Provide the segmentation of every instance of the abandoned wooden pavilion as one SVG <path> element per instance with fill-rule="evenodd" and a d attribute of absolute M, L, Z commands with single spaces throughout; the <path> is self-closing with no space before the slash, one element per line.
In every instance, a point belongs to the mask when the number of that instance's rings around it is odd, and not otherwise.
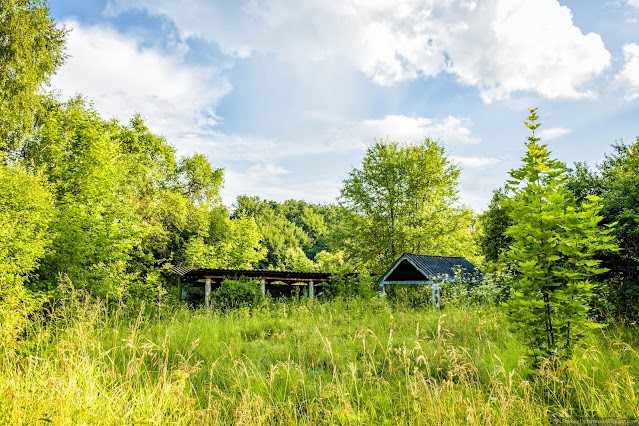
<path fill-rule="evenodd" d="M 404 253 L 388 270 L 379 281 L 380 293 L 384 294 L 386 285 L 430 285 L 432 289 L 432 301 L 434 306 L 440 306 L 440 285 L 445 284 L 450 285 L 469 284 L 478 282 L 482 279 L 482 275 L 473 264 L 463 257 L 440 256 Z"/>
<path fill-rule="evenodd" d="M 178 293 L 180 300 L 203 300 L 205 306 L 210 307 L 211 292 L 220 286 L 221 282 L 225 279 L 243 279 L 258 280 L 263 294 L 269 293 L 275 297 L 297 293 L 305 293 L 310 298 L 314 298 L 317 291 L 321 291 L 322 287 L 330 281 L 331 273 L 319 272 L 303 272 L 295 271 L 255 270 L 217 269 L 178 267 L 171 268 L 171 272 L 178 276 Z"/>

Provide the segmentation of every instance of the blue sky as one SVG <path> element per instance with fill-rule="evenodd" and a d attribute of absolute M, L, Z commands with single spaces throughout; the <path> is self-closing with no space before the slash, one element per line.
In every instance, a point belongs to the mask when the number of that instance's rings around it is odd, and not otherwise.
<path fill-rule="evenodd" d="M 529 107 L 540 107 L 542 139 L 559 159 L 571 165 L 577 161 L 600 162 L 612 143 L 622 139 L 631 143 L 639 133 L 639 0 L 340 0 L 240 0 L 236 1 L 188 0 L 53 0 L 49 5 L 54 19 L 69 29 L 67 62 L 51 82 L 63 98 L 80 93 L 92 101 L 101 116 L 127 122 L 136 111 L 143 115 L 152 131 L 165 136 L 181 155 L 204 152 L 214 166 L 225 168 L 224 204 L 231 206 L 237 195 L 246 194 L 281 201 L 292 198 L 321 203 L 336 201 L 342 181 L 351 169 L 360 165 L 367 145 L 380 138 L 414 143 L 428 136 L 443 142 L 451 159 L 461 166 L 460 201 L 478 211 L 486 208 L 493 190 L 505 183 L 508 170 L 518 167 L 528 132 L 523 124 Z"/>

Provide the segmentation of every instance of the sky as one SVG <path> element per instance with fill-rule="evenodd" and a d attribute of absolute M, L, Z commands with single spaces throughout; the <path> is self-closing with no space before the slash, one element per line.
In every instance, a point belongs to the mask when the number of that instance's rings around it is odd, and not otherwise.
<path fill-rule="evenodd" d="M 577 162 L 600 163 L 616 141 L 634 142 L 639 133 L 639 0 L 224 0 L 50 0 L 52 18 L 68 29 L 67 61 L 51 81 L 62 100 L 82 93 L 103 117 L 127 123 L 136 112 L 142 115 L 153 133 L 164 135 L 180 156 L 203 152 L 214 166 L 224 168 L 223 202 L 230 208 L 239 194 L 274 200 L 301 199 L 315 203 L 335 203 L 343 180 L 353 168 L 360 166 L 367 147 L 379 139 L 417 144 L 427 137 L 442 142 L 450 159 L 461 167 L 460 202 L 479 212 L 486 209 L 494 190 L 504 185 L 510 170 L 520 166 L 529 130 L 524 125 L 529 109 L 537 106 L 541 124 L 538 133 L 556 157 L 570 166 Z"/>

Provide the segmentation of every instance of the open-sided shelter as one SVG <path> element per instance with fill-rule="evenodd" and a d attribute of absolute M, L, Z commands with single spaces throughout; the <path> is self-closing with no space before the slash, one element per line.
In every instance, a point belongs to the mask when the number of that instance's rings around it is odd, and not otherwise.
<path fill-rule="evenodd" d="M 318 287 L 320 288 L 330 280 L 331 274 L 324 272 L 307 272 L 291 271 L 257 270 L 216 269 L 206 268 L 194 268 L 175 266 L 170 271 L 178 276 L 178 293 L 180 300 L 186 300 L 190 293 L 197 299 L 201 298 L 206 307 L 210 307 L 211 292 L 220 285 L 221 281 L 225 279 L 245 279 L 258 280 L 263 294 L 270 293 L 275 296 L 284 293 L 290 293 L 291 288 L 305 288 L 308 298 L 313 298 Z M 282 283 L 287 285 L 275 285 L 275 283 Z"/>
<path fill-rule="evenodd" d="M 383 295 L 386 285 L 432 285 L 432 300 L 434 306 L 439 306 L 440 296 L 440 284 L 468 284 L 481 281 L 481 274 L 472 263 L 463 257 L 425 255 L 421 254 L 404 253 L 381 278 L 379 282 L 380 291 Z"/>

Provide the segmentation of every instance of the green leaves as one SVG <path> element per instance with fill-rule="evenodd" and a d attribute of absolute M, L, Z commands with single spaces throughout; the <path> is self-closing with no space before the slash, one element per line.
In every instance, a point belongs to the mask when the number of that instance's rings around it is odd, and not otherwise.
<path fill-rule="evenodd" d="M 35 113 L 43 107 L 42 86 L 48 83 L 48 79 L 61 65 L 64 59 L 64 47 L 66 30 L 57 27 L 50 16 L 46 2 L 41 0 L 0 0 L 0 157 L 15 153 L 25 135 L 31 132 L 35 123 Z"/>
<path fill-rule="evenodd" d="M 612 227 L 598 227 L 602 218 L 599 214 L 602 208 L 601 197 L 589 196 L 581 206 L 576 205 L 566 186 L 566 168 L 564 164 L 551 158 L 546 146 L 537 144 L 534 132 L 538 127 L 536 109 L 532 109 L 527 126 L 533 131 L 533 137 L 528 137 L 527 152 L 521 168 L 510 172 L 512 178 L 507 186 L 512 196 L 502 202 L 512 222 L 505 234 L 513 239 L 508 255 L 515 263 L 521 278 L 513 282 L 511 298 L 506 305 L 510 320 L 516 329 L 523 330 L 536 362 L 538 356 L 550 356 L 558 353 L 562 356 L 569 356 L 582 328 L 590 326 L 585 314 L 595 285 L 590 279 L 606 271 L 594 256 L 600 253 L 618 250 L 611 237 Z"/>
<path fill-rule="evenodd" d="M 369 147 L 360 167 L 350 172 L 341 189 L 340 204 L 346 209 L 342 218 L 344 233 L 341 243 L 348 257 L 358 264 L 363 271 L 380 272 L 404 252 L 412 252 L 447 255 L 464 255 L 472 257 L 476 250 L 471 233 L 474 218 L 470 209 L 455 206 L 457 199 L 457 187 L 460 171 L 446 156 L 442 145 L 426 138 L 421 144 L 403 145 L 397 142 L 379 141 Z"/>

